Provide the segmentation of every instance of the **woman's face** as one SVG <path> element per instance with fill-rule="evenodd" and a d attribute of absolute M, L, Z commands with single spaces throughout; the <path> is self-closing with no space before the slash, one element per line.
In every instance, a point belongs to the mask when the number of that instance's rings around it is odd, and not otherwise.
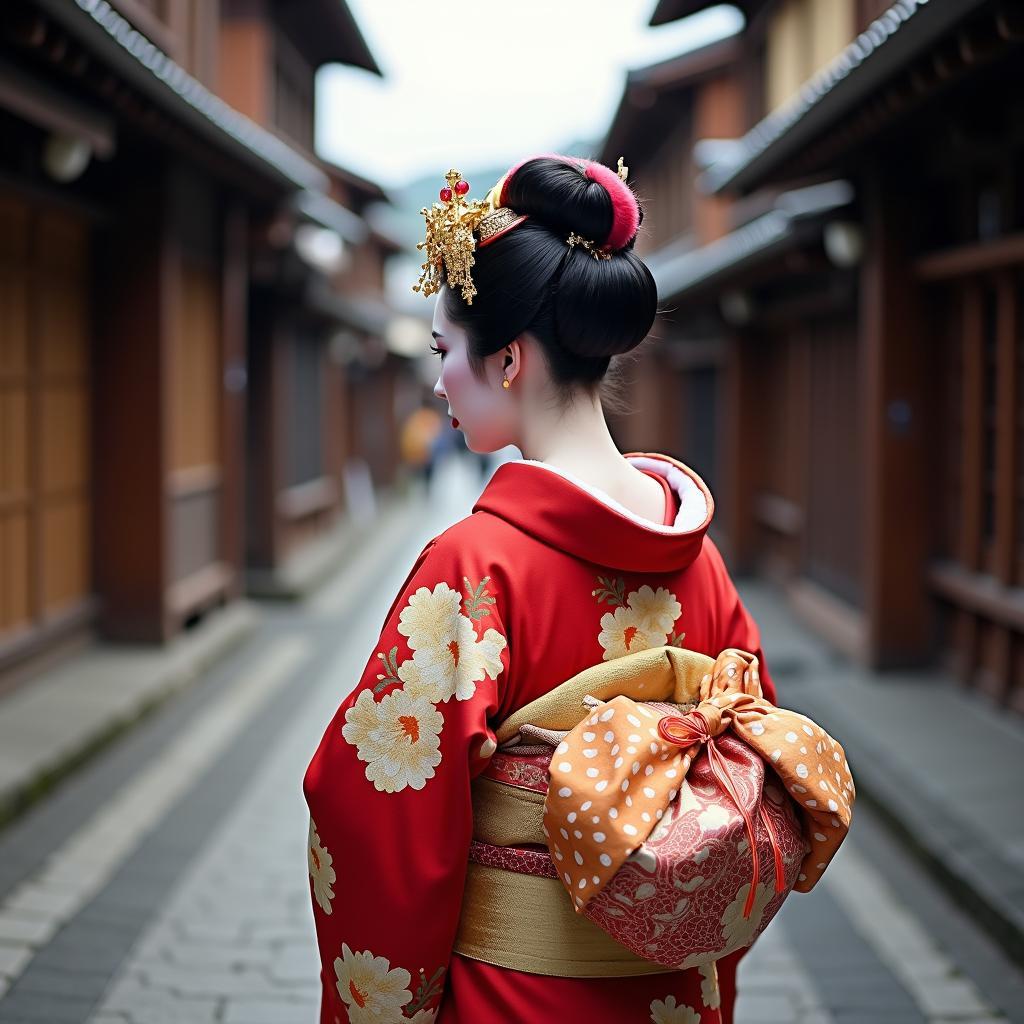
<path fill-rule="evenodd" d="M 515 402 L 508 390 L 502 387 L 502 362 L 505 349 L 485 359 L 485 377 L 481 381 L 472 372 L 468 361 L 467 338 L 464 330 L 449 319 L 444 310 L 444 289 L 438 295 L 434 309 L 432 329 L 435 348 L 439 351 L 440 373 L 433 390 L 438 398 L 447 402 L 448 411 L 456 428 L 463 431 L 469 450 L 482 453 L 493 452 L 515 442 Z"/>

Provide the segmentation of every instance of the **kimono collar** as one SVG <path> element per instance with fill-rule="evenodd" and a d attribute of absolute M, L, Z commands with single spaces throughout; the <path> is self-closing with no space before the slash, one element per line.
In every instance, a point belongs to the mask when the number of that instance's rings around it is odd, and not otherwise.
<path fill-rule="evenodd" d="M 714 501 L 708 487 L 693 470 L 665 454 L 631 452 L 623 456 L 637 468 L 662 474 L 679 499 L 679 510 L 673 525 L 663 525 L 637 515 L 606 493 L 563 469 L 533 460 L 518 460 L 500 464 L 472 509 L 493 514 L 550 545 L 594 564 L 625 571 L 645 572 L 684 569 L 697 558 L 714 513 Z"/>

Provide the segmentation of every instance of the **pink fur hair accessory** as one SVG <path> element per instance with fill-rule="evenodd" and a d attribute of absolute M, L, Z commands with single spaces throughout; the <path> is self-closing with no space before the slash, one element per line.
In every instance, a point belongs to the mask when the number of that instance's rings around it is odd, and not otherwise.
<path fill-rule="evenodd" d="M 584 173 L 586 177 L 601 184 L 609 194 L 613 208 L 613 218 L 612 227 L 603 247 L 614 252 L 625 246 L 636 234 L 639 227 L 639 205 L 631 188 L 615 171 L 603 164 L 592 161 L 584 161 L 585 167 Z"/>
<path fill-rule="evenodd" d="M 601 163 L 583 158 L 553 153 L 545 153 L 532 156 L 512 167 L 506 175 L 500 198 L 500 205 L 505 206 L 508 185 L 520 167 L 531 160 L 542 158 L 557 159 L 577 166 L 587 178 L 601 184 L 609 194 L 613 209 L 612 227 L 607 238 L 602 245 L 603 249 L 614 252 L 622 248 L 636 235 L 640 221 L 639 204 L 630 186 L 612 169 Z"/>

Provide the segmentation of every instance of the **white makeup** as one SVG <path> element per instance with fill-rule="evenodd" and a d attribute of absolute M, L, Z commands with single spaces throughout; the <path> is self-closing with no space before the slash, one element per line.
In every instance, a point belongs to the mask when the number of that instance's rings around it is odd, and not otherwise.
<path fill-rule="evenodd" d="M 435 305 L 432 328 L 435 347 L 441 350 L 439 376 L 432 392 L 441 400 L 447 402 L 446 412 L 458 421 L 458 429 L 463 431 L 468 448 L 476 452 L 494 452 L 514 442 L 515 402 L 501 384 L 501 353 L 487 359 L 485 379 L 480 380 L 472 372 L 468 359 L 466 331 L 447 318 L 442 305 L 443 292 L 438 295 Z"/>

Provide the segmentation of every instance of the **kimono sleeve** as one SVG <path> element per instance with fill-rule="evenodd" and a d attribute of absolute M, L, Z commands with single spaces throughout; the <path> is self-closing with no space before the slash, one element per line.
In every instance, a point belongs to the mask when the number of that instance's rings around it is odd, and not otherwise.
<path fill-rule="evenodd" d="M 506 594 L 465 547 L 442 535 L 427 543 L 393 602 L 377 642 L 358 681 L 329 724 L 306 771 L 302 787 L 310 810 L 308 857 L 312 903 L 321 967 L 321 1023 L 431 1021 L 441 996 L 459 920 L 472 829 L 471 780 L 482 771 L 497 745 L 488 723 L 497 710 L 508 675 L 509 652 L 504 621 Z"/>
<path fill-rule="evenodd" d="M 704 545 L 711 563 L 715 589 L 716 653 L 730 647 L 738 648 L 758 657 L 761 687 L 764 695 L 773 704 L 777 703 L 777 691 L 765 660 L 759 627 L 743 603 L 717 547 L 709 538 L 705 538 Z"/>

